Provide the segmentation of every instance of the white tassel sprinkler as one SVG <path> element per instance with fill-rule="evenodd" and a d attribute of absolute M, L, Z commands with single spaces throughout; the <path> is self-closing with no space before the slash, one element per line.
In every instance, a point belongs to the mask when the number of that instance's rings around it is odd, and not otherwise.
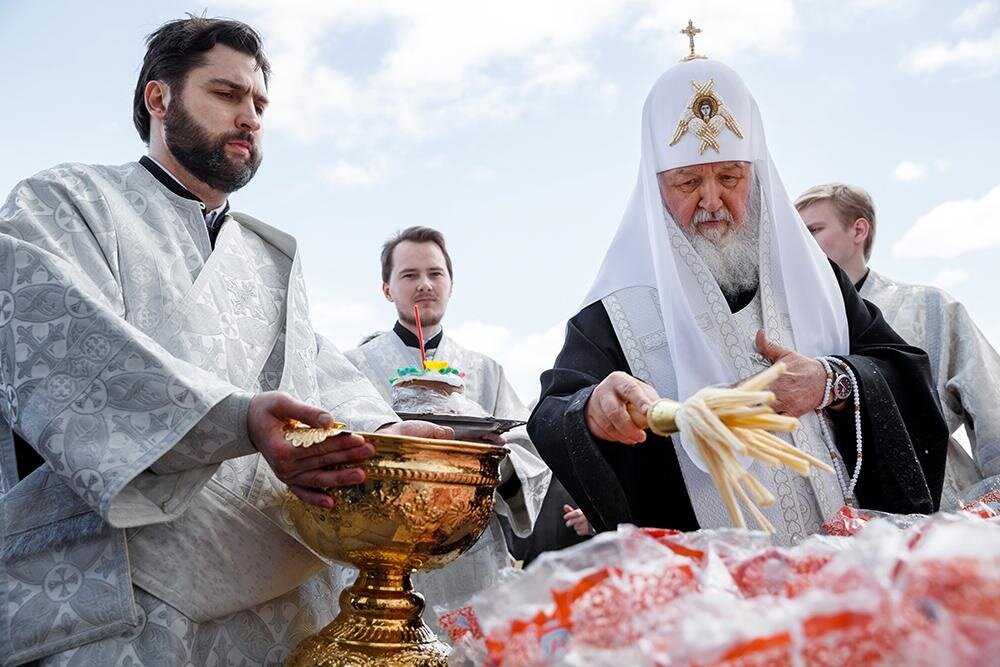
<path fill-rule="evenodd" d="M 693 443 L 706 465 L 728 511 L 734 527 L 745 528 L 746 524 L 738 499 L 764 531 L 774 533 L 774 527 L 758 508 L 772 505 L 776 499 L 741 463 L 737 455 L 749 456 L 774 468 L 783 465 L 803 476 L 809 476 L 811 466 L 833 473 L 832 467 L 775 436 L 770 432 L 792 432 L 799 427 L 798 418 L 776 414 L 769 405 L 775 401 L 774 393 L 766 390 L 785 370 L 785 365 L 780 362 L 734 387 L 705 387 L 681 403 L 668 399 L 661 399 L 653 403 L 644 416 L 630 405 L 629 413 L 635 425 L 664 437 L 677 432 L 689 443 Z"/>

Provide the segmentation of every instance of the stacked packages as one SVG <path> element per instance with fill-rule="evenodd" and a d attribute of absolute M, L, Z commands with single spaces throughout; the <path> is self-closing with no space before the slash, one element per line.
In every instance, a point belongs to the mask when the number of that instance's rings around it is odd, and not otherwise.
<path fill-rule="evenodd" d="M 993 493 L 959 513 L 906 518 L 847 508 L 825 526 L 830 535 L 813 536 L 790 548 L 774 548 L 766 534 L 739 530 L 712 530 L 693 533 L 625 527 L 564 551 L 544 555 L 524 573 L 454 609 L 441 611 L 439 620 L 456 645 L 454 662 L 514 667 L 532 665 L 683 665 L 741 667 L 783 665 L 993 665 L 1000 652 L 1000 494 Z"/>

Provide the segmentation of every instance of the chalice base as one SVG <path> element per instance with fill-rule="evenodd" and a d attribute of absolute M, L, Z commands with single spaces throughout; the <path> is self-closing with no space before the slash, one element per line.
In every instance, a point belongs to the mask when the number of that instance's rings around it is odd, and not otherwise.
<path fill-rule="evenodd" d="M 438 639 L 421 618 L 425 606 L 422 596 L 412 590 L 409 573 L 372 569 L 362 569 L 356 583 L 342 592 L 340 598 L 341 612 L 334 620 L 320 631 L 301 642 L 285 662 L 285 667 L 370 667 L 396 665 L 407 667 L 446 667 L 451 649 Z"/>

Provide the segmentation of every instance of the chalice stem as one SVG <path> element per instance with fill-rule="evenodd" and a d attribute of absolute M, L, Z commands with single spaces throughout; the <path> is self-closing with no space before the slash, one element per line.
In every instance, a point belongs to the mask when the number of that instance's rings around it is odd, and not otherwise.
<path fill-rule="evenodd" d="M 340 594 L 340 614 L 316 635 L 303 642 L 285 665 L 325 667 L 336 665 L 445 665 L 449 648 L 440 641 L 422 619 L 425 604 L 421 594 L 414 592 L 408 570 L 374 566 L 361 568 L 357 581 Z"/>
<path fill-rule="evenodd" d="M 435 637 L 422 620 L 425 603 L 422 595 L 414 592 L 409 571 L 377 568 L 362 568 L 354 585 L 342 592 L 340 598 L 342 614 L 364 621 L 367 627 L 381 626 L 387 634 L 382 633 L 387 641 L 394 642 L 402 638 L 394 636 L 397 631 L 409 635 L 426 634 L 428 642 Z"/>

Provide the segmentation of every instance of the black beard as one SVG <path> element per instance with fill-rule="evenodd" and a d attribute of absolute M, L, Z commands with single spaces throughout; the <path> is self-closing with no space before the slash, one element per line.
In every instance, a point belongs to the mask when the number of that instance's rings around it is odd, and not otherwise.
<path fill-rule="evenodd" d="M 190 174 L 215 190 L 229 194 L 245 186 L 254 176 L 261 162 L 262 156 L 256 142 L 250 133 L 237 131 L 221 136 L 213 136 L 196 121 L 184 108 L 182 99 L 178 97 L 168 108 L 165 118 L 165 142 L 171 154 Z M 233 160 L 225 154 L 226 143 L 241 140 L 251 144 L 250 157 L 241 163 Z"/>

